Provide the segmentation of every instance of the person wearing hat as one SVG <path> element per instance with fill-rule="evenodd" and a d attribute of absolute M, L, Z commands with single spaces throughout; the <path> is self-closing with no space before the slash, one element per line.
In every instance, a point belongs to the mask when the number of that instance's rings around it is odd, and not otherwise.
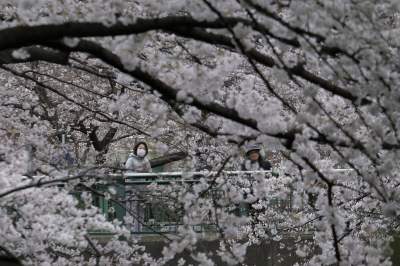
<path fill-rule="evenodd" d="M 272 169 L 271 164 L 268 160 L 263 159 L 261 146 L 256 144 L 252 144 L 247 146 L 245 152 L 246 158 L 242 165 L 242 171 L 268 171 Z M 242 202 L 238 204 L 235 212 L 238 216 L 254 214 L 258 210 L 255 210 L 249 202 Z M 247 193 L 245 193 L 243 198 L 247 198 Z M 274 176 L 274 173 L 271 174 Z"/>
<path fill-rule="evenodd" d="M 246 149 L 246 158 L 242 165 L 242 170 L 245 171 L 270 170 L 271 170 L 271 163 L 263 158 L 263 156 L 261 156 L 261 148 L 259 145 L 253 144 L 254 145 L 249 145 Z"/>

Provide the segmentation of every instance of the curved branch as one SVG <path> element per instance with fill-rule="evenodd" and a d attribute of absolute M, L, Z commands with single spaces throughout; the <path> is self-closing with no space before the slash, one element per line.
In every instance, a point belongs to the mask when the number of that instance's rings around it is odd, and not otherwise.
<path fill-rule="evenodd" d="M 126 69 L 118 56 L 95 42 L 85 40 L 81 40 L 75 47 L 70 47 L 60 42 L 48 42 L 47 45 L 53 48 L 68 52 L 82 52 L 91 54 L 98 58 L 104 62 L 133 77 L 149 86 L 152 91 L 156 91 L 161 94 L 160 98 L 170 105 L 173 106 L 177 104 L 176 96 L 180 90 L 173 88 L 162 81 L 154 77 L 150 74 L 138 68 L 131 70 Z M 227 119 L 234 121 L 258 131 L 257 120 L 242 118 L 238 112 L 234 109 L 226 107 L 217 103 L 204 103 L 194 97 L 191 100 L 190 105 L 194 106 L 201 110 L 206 111 Z M 309 139 L 320 144 L 325 144 L 350 148 L 358 148 L 357 144 L 344 142 L 336 139 L 328 139 L 326 136 L 321 135 Z M 295 129 L 294 131 L 284 132 L 273 134 L 265 134 L 272 137 L 280 139 L 286 143 L 285 145 L 289 147 L 293 142 L 297 132 Z M 382 143 L 382 149 L 399 149 L 400 146 L 387 143 Z"/>
<path fill-rule="evenodd" d="M 9 72 L 16 76 L 29 80 L 33 82 L 37 85 L 58 95 L 68 101 L 78 106 L 83 109 L 88 111 L 94 114 L 96 114 L 104 118 L 108 121 L 117 123 L 123 125 L 124 125 L 144 135 L 149 136 L 150 136 L 150 134 L 142 130 L 122 121 L 117 120 L 105 113 L 97 110 L 94 110 L 84 104 L 77 101 L 73 99 L 69 96 L 35 79 L 28 75 L 19 72 L 5 66 L 0 65 L 0 68 L 4 69 L 4 70 Z M 1 57 L 0 60 L 1 62 Z"/>
<path fill-rule="evenodd" d="M 42 179 L 40 179 L 36 182 L 30 183 L 28 184 L 15 187 L 0 193 L 0 198 L 7 196 L 16 192 L 22 191 L 28 189 L 36 187 L 42 187 L 48 185 L 61 183 L 65 183 L 70 181 L 82 179 L 87 178 L 98 177 L 97 175 L 89 174 L 90 171 L 95 169 L 97 168 L 90 168 L 88 169 L 83 171 L 79 174 L 73 176 L 69 176 L 61 178 L 42 181 Z"/>
<path fill-rule="evenodd" d="M 92 22 L 72 22 L 55 25 L 23 26 L 17 26 L 0 30 L 0 51 L 8 49 L 13 49 L 42 43 L 47 41 L 61 39 L 65 37 L 100 37 L 124 35 L 139 34 L 154 30 L 170 30 L 183 25 L 187 27 L 196 27 L 218 29 L 225 28 L 225 24 L 221 20 L 207 21 L 198 21 L 188 16 L 171 16 L 167 17 L 148 19 L 138 18 L 134 23 L 130 24 L 117 23 L 111 26 L 100 23 Z M 250 25 L 251 22 L 242 18 L 231 17 L 226 19 L 232 27 L 240 23 Z"/>
<path fill-rule="evenodd" d="M 247 19 L 236 17 L 227 17 L 222 21 L 220 18 L 213 21 L 197 21 L 190 17 L 186 16 L 169 16 L 169 17 L 149 19 L 137 19 L 135 23 L 126 25 L 119 23 L 111 26 L 107 26 L 101 23 L 86 23 L 74 22 L 55 25 L 25 26 L 19 26 L 0 30 L 0 51 L 7 49 L 13 49 L 38 44 L 43 44 L 49 41 L 54 40 L 61 39 L 65 37 L 99 37 L 138 34 L 154 30 L 161 30 L 174 33 L 178 35 L 204 41 L 211 44 L 224 45 L 236 51 L 236 47 L 232 39 L 226 36 L 210 33 L 200 29 L 223 29 L 228 26 L 232 28 L 240 23 L 253 28 L 255 30 L 268 35 L 282 42 L 295 47 L 301 47 L 296 39 L 286 39 L 273 35 L 267 28 L 262 25 L 256 25 Z M 293 74 L 302 78 L 336 95 L 340 96 L 353 102 L 357 101 L 357 97 L 350 92 L 306 70 L 303 65 L 298 65 L 288 70 Z M 48 50 L 47 54 L 40 54 L 41 52 L 33 50 L 32 59 L 18 60 L 8 56 L 4 62 L 13 63 L 40 60 L 65 64 L 64 60 L 67 58 L 65 54 L 52 54 Z M 245 54 L 259 63 L 269 67 L 274 67 L 276 64 L 273 58 L 258 52 L 253 48 Z"/>
<path fill-rule="evenodd" d="M 177 152 L 175 153 L 167 154 L 167 155 L 150 160 L 151 167 L 153 168 L 155 167 L 164 165 L 172 162 L 181 160 L 187 157 L 188 154 L 185 152 Z"/>
<path fill-rule="evenodd" d="M 289 67 L 287 70 L 291 75 L 297 76 L 333 94 L 356 103 L 358 98 L 347 90 L 305 69 L 303 64 L 299 64 L 293 67 Z M 202 29 L 195 29 L 189 30 L 189 28 L 181 27 L 170 31 L 168 31 L 182 37 L 189 38 L 215 45 L 220 45 L 233 52 L 238 52 L 235 44 L 232 39 L 227 36 L 208 32 Z M 254 49 L 245 51 L 245 55 L 266 67 L 272 68 L 278 66 L 278 65 L 273 58 Z M 363 100 L 363 105 L 370 102 L 367 100 Z"/>
<path fill-rule="evenodd" d="M 173 88 L 139 68 L 135 68 L 134 70 L 128 70 L 122 63 L 119 57 L 96 43 L 82 39 L 75 47 L 69 47 L 59 42 L 49 42 L 48 45 L 54 48 L 72 52 L 85 52 L 93 55 L 110 65 L 116 68 L 122 72 L 126 73 L 150 86 L 151 90 L 156 91 L 161 94 L 161 99 L 172 105 L 177 103 L 176 98 L 179 90 Z M 220 116 L 243 124 L 256 130 L 258 130 L 257 123 L 255 120 L 242 118 L 238 112 L 234 109 L 231 109 L 216 103 L 204 103 L 193 97 L 190 105 L 194 106 L 202 110 L 210 112 Z"/>
<path fill-rule="evenodd" d="M 69 54 L 64 52 L 47 49 L 41 47 L 33 46 L 23 48 L 30 56 L 26 58 L 17 58 L 12 55 L 15 50 L 11 49 L 0 51 L 0 56 L 1 60 L 0 64 L 9 64 L 22 63 L 38 61 L 45 61 L 51 63 L 61 64 L 64 65 L 68 63 Z"/>
<path fill-rule="evenodd" d="M 0 260 L 1 265 L 17 266 L 21 266 L 23 265 L 19 259 L 11 252 L 6 248 L 2 246 L 0 246 Z M 1 253 L 4 253 L 4 255 L 2 254 Z"/>

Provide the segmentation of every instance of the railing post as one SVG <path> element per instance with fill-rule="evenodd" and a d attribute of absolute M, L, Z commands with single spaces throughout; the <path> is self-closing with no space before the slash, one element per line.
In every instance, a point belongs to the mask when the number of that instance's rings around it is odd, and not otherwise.
<path fill-rule="evenodd" d="M 117 178 L 116 183 L 115 190 L 116 188 L 116 195 L 117 201 L 121 203 L 124 206 L 122 206 L 119 204 L 118 203 L 115 207 L 116 214 L 116 218 L 121 221 L 124 222 L 124 218 L 126 214 L 126 203 L 124 202 L 126 198 L 125 183 L 123 176 Z"/>

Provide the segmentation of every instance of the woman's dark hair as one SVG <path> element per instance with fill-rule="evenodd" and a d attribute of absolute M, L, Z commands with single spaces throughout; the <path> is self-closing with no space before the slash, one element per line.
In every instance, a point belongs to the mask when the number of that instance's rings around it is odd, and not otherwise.
<path fill-rule="evenodd" d="M 144 142 L 139 142 L 134 146 L 133 151 L 134 155 L 138 156 L 137 155 L 137 150 L 138 148 L 142 143 L 145 147 L 146 152 L 145 157 L 148 153 L 148 147 L 146 143 Z"/>

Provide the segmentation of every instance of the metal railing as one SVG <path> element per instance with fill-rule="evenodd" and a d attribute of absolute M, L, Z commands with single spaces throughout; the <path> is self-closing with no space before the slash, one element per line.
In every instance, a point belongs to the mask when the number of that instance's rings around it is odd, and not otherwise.
<path fill-rule="evenodd" d="M 151 212 L 152 205 L 148 205 L 144 207 L 138 204 L 142 201 L 139 196 L 131 197 L 131 191 L 140 188 L 140 193 L 145 193 L 147 186 L 151 184 L 163 185 L 167 185 L 175 183 L 196 183 L 203 179 L 209 182 L 213 182 L 217 174 L 229 176 L 239 176 L 250 180 L 256 175 L 264 175 L 268 178 L 277 178 L 272 176 L 273 171 L 223 171 L 219 172 L 207 171 L 200 171 L 196 172 L 172 172 L 150 173 L 138 173 L 112 174 L 105 176 L 102 184 L 98 184 L 96 188 L 102 191 L 108 191 L 112 185 L 117 193 L 112 195 L 110 199 L 106 199 L 98 195 L 94 195 L 95 203 L 110 220 L 117 219 L 124 221 L 125 216 L 129 210 L 135 209 L 135 215 L 134 219 L 138 220 L 136 224 L 129 225 L 133 233 L 140 234 L 165 233 L 173 233 L 177 231 L 178 226 L 182 224 L 178 216 L 174 221 L 168 220 L 164 220 L 159 217 L 150 217 L 146 216 L 146 211 Z M 291 207 L 291 195 L 285 200 L 277 199 L 275 203 L 271 201 L 271 208 L 281 209 L 284 213 L 290 213 Z M 211 231 L 216 229 L 212 223 L 193 225 L 193 229 L 197 232 Z M 244 209 L 251 205 L 246 205 L 247 207 L 238 206 L 238 215 L 247 215 L 250 211 Z M 328 169 L 323 172 L 342 173 L 352 171 L 348 169 Z M 115 203 L 116 201 L 123 202 L 124 206 Z M 133 203 L 134 207 L 130 206 L 130 199 Z M 113 208 L 113 212 L 109 211 Z"/>

